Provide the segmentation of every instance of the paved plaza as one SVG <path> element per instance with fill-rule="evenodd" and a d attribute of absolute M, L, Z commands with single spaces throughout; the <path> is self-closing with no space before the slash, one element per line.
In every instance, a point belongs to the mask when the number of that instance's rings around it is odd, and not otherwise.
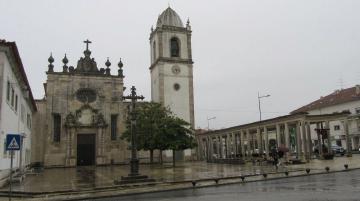
<path fill-rule="evenodd" d="M 145 194 L 125 196 L 109 198 L 104 198 L 96 199 L 96 201 L 138 201 L 140 200 L 153 201 L 216 201 L 220 200 L 227 201 L 277 201 L 281 200 L 302 201 L 360 201 L 360 169 L 348 172 L 340 172 L 329 175 L 331 176 L 318 175 L 314 175 L 303 177 L 285 178 L 281 180 L 262 181 L 249 183 L 239 183 L 231 185 L 211 187 L 207 188 L 189 189 L 177 191 L 161 192 Z"/>
<path fill-rule="evenodd" d="M 46 169 L 39 173 L 29 173 L 21 184 L 15 184 L 13 188 L 16 193 L 22 192 L 29 194 L 35 193 L 42 194 L 46 193 L 51 194 L 59 193 L 63 195 L 85 192 L 94 197 L 93 191 L 101 189 L 113 189 L 112 194 L 116 195 L 123 194 L 121 195 L 143 192 L 148 192 L 177 189 L 192 187 L 191 181 L 199 180 L 197 186 L 215 185 L 212 179 L 221 178 L 218 184 L 241 182 L 239 176 L 246 176 L 246 181 L 254 181 L 263 179 L 263 173 L 268 173 L 267 179 L 279 177 L 284 177 L 284 172 L 289 172 L 289 176 L 302 175 L 306 174 L 305 169 L 309 168 L 312 173 L 325 173 L 325 167 L 329 167 L 331 171 L 339 171 L 344 170 L 344 164 L 348 164 L 350 169 L 360 168 L 360 155 L 356 154 L 351 157 L 337 157 L 333 160 L 319 160 L 315 159 L 310 162 L 305 164 L 280 166 L 277 170 L 273 165 L 263 165 L 248 163 L 244 165 L 207 163 L 202 161 L 194 162 L 178 163 L 174 169 L 171 164 L 157 165 L 141 165 L 140 170 L 141 174 L 145 174 L 157 180 L 155 184 L 147 185 L 138 185 L 118 186 L 114 185 L 114 180 L 127 175 L 130 167 L 126 165 L 70 168 L 60 168 Z M 4 196 L 9 187 L 0 189 Z"/>

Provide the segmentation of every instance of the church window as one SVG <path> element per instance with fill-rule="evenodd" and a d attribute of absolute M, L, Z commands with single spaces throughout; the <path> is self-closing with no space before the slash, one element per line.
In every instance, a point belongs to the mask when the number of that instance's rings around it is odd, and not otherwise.
<path fill-rule="evenodd" d="M 14 99 L 15 93 L 13 88 L 11 88 L 11 106 L 14 107 Z"/>
<path fill-rule="evenodd" d="M 56 142 L 60 142 L 61 126 L 61 115 L 57 113 L 53 114 L 53 141 Z"/>
<path fill-rule="evenodd" d="M 117 114 L 113 114 L 112 116 L 111 114 L 111 140 L 116 140 L 117 138 L 117 116 L 118 116 Z"/>
<path fill-rule="evenodd" d="M 179 57 L 180 51 L 180 47 L 179 40 L 177 38 L 173 37 L 172 39 L 171 37 L 170 44 L 170 49 L 171 57 Z"/>
<path fill-rule="evenodd" d="M 21 121 L 24 122 L 25 120 L 25 108 L 23 104 L 21 104 L 20 115 L 21 117 Z"/>
<path fill-rule="evenodd" d="M 90 103 L 95 101 L 97 97 L 96 92 L 94 90 L 87 88 L 81 88 L 83 89 L 79 89 L 76 93 L 77 100 L 84 103 Z"/>
<path fill-rule="evenodd" d="M 7 101 L 10 101 L 10 97 L 11 85 L 9 80 L 7 83 L 7 96 L 6 97 Z"/>
<path fill-rule="evenodd" d="M 155 62 L 156 56 L 156 43 L 154 40 L 153 45 L 153 59 Z"/>
<path fill-rule="evenodd" d="M 27 117 L 27 126 L 30 130 L 31 128 L 32 123 L 31 120 L 31 116 L 28 112 Z"/>
<path fill-rule="evenodd" d="M 174 88 L 177 92 L 180 88 L 180 85 L 177 83 L 174 84 Z"/>
<path fill-rule="evenodd" d="M 15 98 L 15 110 L 17 113 L 18 107 L 18 95 L 16 95 Z"/>

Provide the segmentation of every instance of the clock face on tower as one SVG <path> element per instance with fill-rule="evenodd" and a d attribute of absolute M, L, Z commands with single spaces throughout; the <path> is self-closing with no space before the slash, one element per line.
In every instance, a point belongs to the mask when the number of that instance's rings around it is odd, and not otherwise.
<path fill-rule="evenodd" d="M 172 72 L 175 74 L 179 74 L 180 72 L 180 67 L 176 65 L 175 64 L 172 68 Z"/>

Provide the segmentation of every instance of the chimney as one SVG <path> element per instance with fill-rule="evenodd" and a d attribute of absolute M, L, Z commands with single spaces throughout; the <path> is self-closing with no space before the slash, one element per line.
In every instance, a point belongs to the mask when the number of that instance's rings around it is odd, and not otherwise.
<path fill-rule="evenodd" d="M 356 85 L 355 88 L 355 93 L 356 95 L 360 95 L 360 85 Z"/>

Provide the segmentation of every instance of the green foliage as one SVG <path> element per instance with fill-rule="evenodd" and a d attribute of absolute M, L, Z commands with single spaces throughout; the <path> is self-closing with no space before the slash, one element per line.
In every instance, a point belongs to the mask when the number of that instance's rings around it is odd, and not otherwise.
<path fill-rule="evenodd" d="M 137 135 L 137 149 L 140 150 L 156 150 L 154 149 L 163 150 L 171 149 L 174 150 L 183 150 L 188 148 L 192 148 L 196 146 L 195 140 L 192 134 L 194 132 L 189 128 L 191 124 L 181 119 L 176 117 L 172 114 L 170 110 L 164 107 L 158 103 L 151 102 L 149 103 L 144 103 L 139 106 L 136 111 L 137 116 L 136 127 L 135 127 Z M 131 123 L 129 118 L 126 123 L 126 131 L 123 133 L 122 138 L 130 142 L 131 140 Z"/>

